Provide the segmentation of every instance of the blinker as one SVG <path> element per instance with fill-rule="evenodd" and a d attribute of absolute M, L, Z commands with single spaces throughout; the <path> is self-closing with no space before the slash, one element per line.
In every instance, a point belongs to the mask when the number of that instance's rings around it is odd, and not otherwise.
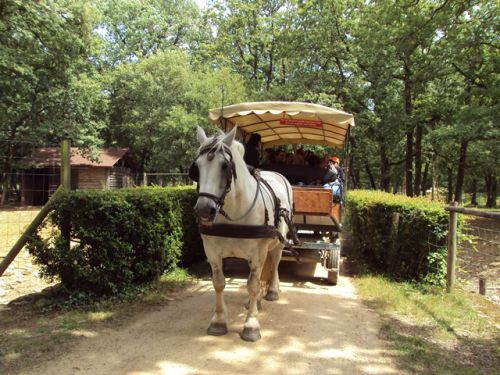
<path fill-rule="evenodd" d="M 198 167 L 194 161 L 190 166 L 188 175 L 191 180 L 197 182 L 199 181 L 199 171 Z"/>

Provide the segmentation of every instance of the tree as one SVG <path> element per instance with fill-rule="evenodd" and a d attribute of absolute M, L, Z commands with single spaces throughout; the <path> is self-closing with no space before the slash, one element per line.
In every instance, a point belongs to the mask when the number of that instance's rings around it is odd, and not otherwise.
<path fill-rule="evenodd" d="M 197 34 L 198 22 L 200 18 L 200 12 L 193 0 L 107 0 L 98 3 L 102 14 L 101 23 L 97 32 L 103 38 L 104 50 L 100 60 L 113 68 L 123 62 L 132 62 L 145 57 L 153 55 L 160 51 L 177 48 L 186 50 Z"/>
<path fill-rule="evenodd" d="M 496 31 L 498 20 L 498 8 L 492 2 L 480 1 L 456 13 L 452 23 L 445 30 L 448 46 L 447 55 L 457 77 L 455 82 L 461 85 L 462 89 L 461 93 L 457 95 L 458 107 L 454 117 L 455 125 L 450 131 L 460 144 L 457 177 L 455 192 L 455 200 L 461 203 L 468 149 L 472 142 L 483 140 L 500 140 L 500 130 L 496 123 L 500 114 L 499 93 L 499 82 L 498 67 L 500 63 L 498 39 Z"/>
<path fill-rule="evenodd" d="M 121 64 L 111 75 L 110 123 L 108 142 L 115 142 L 121 145 L 131 147 L 146 172 L 165 172 L 178 171 L 189 165 L 197 149 L 195 125 L 207 124 L 207 112 L 210 107 L 220 106 L 220 86 L 225 84 L 228 103 L 244 100 L 245 86 L 239 77 L 226 71 L 194 70 L 189 64 L 189 56 L 181 51 L 160 52 L 136 62 Z"/>
<path fill-rule="evenodd" d="M 284 11 L 285 1 L 281 0 L 266 1 L 262 0 L 253 1 L 243 0 L 230 0 L 228 1 L 216 1 L 209 11 L 209 21 L 216 31 L 216 36 L 214 40 L 214 45 L 209 47 L 212 56 L 216 57 L 217 63 L 231 66 L 238 73 L 247 79 L 255 91 L 264 90 L 269 90 L 275 82 L 280 82 L 280 76 L 283 77 L 282 66 L 282 56 L 280 52 L 282 47 L 281 36 L 284 31 Z"/>
<path fill-rule="evenodd" d="M 1 169 L 3 184 L 2 204 L 5 203 L 9 175 L 14 165 L 14 159 L 22 156 L 19 151 L 29 152 L 30 148 L 25 146 L 27 141 L 31 147 L 69 137 L 76 143 L 95 144 L 98 140 L 98 134 L 103 122 L 95 114 L 94 110 L 105 105 L 105 99 L 89 58 L 94 54 L 94 38 L 92 32 L 95 16 L 87 1 L 72 1 L 29 2 L 14 0 L 4 0 L 0 7 L 0 85 L 2 92 L 0 99 L 0 138 L 4 141 L 0 146 L 2 161 Z"/>

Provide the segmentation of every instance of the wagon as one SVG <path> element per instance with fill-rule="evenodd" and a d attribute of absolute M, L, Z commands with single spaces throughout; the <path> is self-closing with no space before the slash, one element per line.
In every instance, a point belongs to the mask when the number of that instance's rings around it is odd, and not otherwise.
<path fill-rule="evenodd" d="M 283 145 L 303 145 L 308 144 L 330 146 L 342 151 L 343 168 L 347 177 L 350 127 L 355 125 L 353 116 L 348 113 L 317 104 L 293 102 L 253 102 L 233 105 L 210 110 L 208 118 L 226 132 L 237 126 L 238 138 L 244 142 L 255 132 L 261 136 L 262 149 Z M 282 174 L 292 183 L 294 206 L 294 223 L 300 242 L 294 244 L 291 239 L 283 252 L 282 260 L 295 261 L 300 263 L 311 262 L 320 263 L 328 272 L 328 282 L 335 285 L 337 283 L 340 266 L 341 244 L 340 237 L 343 219 L 343 205 L 346 199 L 347 185 L 345 180 L 343 184 L 343 195 L 338 199 L 334 199 L 332 190 L 319 185 L 312 186 L 303 184 L 304 174 L 309 180 L 320 179 L 325 170 L 318 168 L 278 164 L 265 167 Z"/>

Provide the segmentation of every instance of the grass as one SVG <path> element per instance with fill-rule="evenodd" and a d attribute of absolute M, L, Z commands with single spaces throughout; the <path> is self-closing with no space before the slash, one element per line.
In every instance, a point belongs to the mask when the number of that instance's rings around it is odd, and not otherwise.
<path fill-rule="evenodd" d="M 411 284 L 394 282 L 378 276 L 361 276 L 354 279 L 359 294 L 366 304 L 377 311 L 383 319 L 382 334 L 398 352 L 400 365 L 412 373 L 425 374 L 500 374 L 500 331 L 499 327 L 500 315 L 497 306 L 480 296 L 469 294 L 459 289 L 450 294 L 439 291 L 428 291 Z"/>
<path fill-rule="evenodd" d="M 6 209 L 0 210 L 0 258 L 5 256 L 10 249 L 17 240 L 24 230 L 31 222 L 41 208 L 34 207 L 36 208 L 14 209 Z"/>
<path fill-rule="evenodd" d="M 182 269 L 176 269 L 156 282 L 144 286 L 121 296 L 84 303 L 85 299 L 79 299 L 68 300 L 67 296 L 56 288 L 49 292 L 39 294 L 10 305 L 6 310 L 0 310 L 0 373 L 16 372 L 29 366 L 42 356 L 50 358 L 60 353 L 67 351 L 68 346 L 74 343 L 81 337 L 94 337 L 102 330 L 112 324 L 113 326 L 122 324 L 129 318 L 155 305 L 168 303 L 171 299 L 174 292 L 189 284 L 192 280 L 186 271 Z"/>
<path fill-rule="evenodd" d="M 485 210 L 498 211 L 500 210 L 500 203 L 498 199 L 496 203 L 497 207 L 495 208 L 486 208 L 485 206 L 487 199 L 486 194 L 484 193 L 478 193 L 476 197 L 476 198 L 478 205 L 476 206 L 471 205 L 471 193 L 464 193 L 463 196 L 463 203 L 462 201 L 463 206 L 468 207 L 476 208 Z"/>

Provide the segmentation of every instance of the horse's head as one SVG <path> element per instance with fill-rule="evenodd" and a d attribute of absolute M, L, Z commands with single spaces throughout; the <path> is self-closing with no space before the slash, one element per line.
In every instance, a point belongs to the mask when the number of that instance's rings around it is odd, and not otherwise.
<path fill-rule="evenodd" d="M 235 137 L 236 131 L 236 127 L 227 134 L 221 133 L 212 137 L 207 137 L 203 129 L 199 126 L 197 129 L 197 136 L 200 146 L 197 156 L 191 167 L 189 172 L 190 178 L 198 183 L 198 198 L 194 209 L 197 216 L 203 225 L 208 225 L 212 224 L 224 202 L 226 194 L 230 191 L 232 182 L 237 178 L 233 151 L 231 147 Z"/>

